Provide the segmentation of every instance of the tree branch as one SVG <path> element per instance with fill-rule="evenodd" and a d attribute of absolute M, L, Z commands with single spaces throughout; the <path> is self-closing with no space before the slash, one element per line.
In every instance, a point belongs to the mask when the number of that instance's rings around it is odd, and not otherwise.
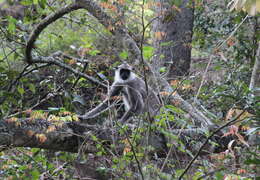
<path fill-rule="evenodd" d="M 250 90 L 254 90 L 256 88 L 260 88 L 260 76 L 259 78 L 260 70 L 260 43 L 259 41 L 258 46 L 257 52 L 255 57 L 256 57 L 252 73 L 249 87 Z M 260 91 L 260 90 L 256 90 L 256 91 Z"/>
<path fill-rule="evenodd" d="M 114 132 L 117 129 L 110 128 L 106 128 L 95 125 L 91 125 L 81 124 L 77 122 L 63 122 L 60 120 L 53 120 L 49 117 L 48 119 L 38 118 L 40 119 L 24 118 L 19 119 L 17 118 L 12 118 L 0 120 L 0 151 L 12 147 L 27 147 L 48 149 L 56 151 L 64 151 L 77 153 L 84 143 L 84 152 L 90 153 L 94 153 L 99 152 L 95 144 L 102 142 L 108 142 L 105 144 L 113 144 L 113 142 L 120 142 L 124 138 Z M 177 134 L 181 137 L 189 136 L 189 138 L 196 140 L 198 136 L 202 139 L 206 138 L 206 135 L 199 129 L 193 131 L 187 130 L 177 130 L 171 133 Z M 156 150 L 160 150 L 164 149 L 164 144 L 162 143 L 160 138 L 152 138 L 150 142 Z M 118 143 L 115 150 L 122 153 L 125 145 L 123 144 L 121 145 Z M 95 141 L 91 138 L 94 134 L 98 140 L 99 142 Z M 215 143 L 221 143 L 220 141 Z"/>
<path fill-rule="evenodd" d="M 110 32 L 115 35 L 119 35 L 126 46 L 133 55 L 133 59 L 135 62 L 135 64 L 141 64 L 141 52 L 138 46 L 134 40 L 129 34 L 125 26 L 118 23 L 120 25 L 116 25 L 116 21 L 114 19 L 104 12 L 102 8 L 95 2 L 91 0 L 78 0 L 78 1 L 63 8 L 59 10 L 55 13 L 48 16 L 41 22 L 34 29 L 29 37 L 26 47 L 26 51 L 25 58 L 28 63 L 51 63 L 66 69 L 87 79 L 96 84 L 100 84 L 101 86 L 105 85 L 94 78 L 84 74 L 59 61 L 57 61 L 51 57 L 41 57 L 41 56 L 33 58 L 31 54 L 35 42 L 39 35 L 47 26 L 63 16 L 64 15 L 69 13 L 72 11 L 80 9 L 85 9 L 90 13 L 96 18 L 97 18 L 100 23 L 107 28 L 112 25 L 115 29 L 110 29 Z M 183 99 L 180 95 L 175 92 L 170 97 L 176 106 L 180 106 L 184 111 L 188 112 L 195 121 L 205 126 L 214 124 L 201 112 Z M 167 91 L 171 93 L 173 90 L 167 81 L 163 79 L 161 79 L 158 70 L 153 69 L 147 61 L 145 62 L 154 74 L 154 77 L 160 78 L 160 80 L 164 87 L 166 87 Z"/>

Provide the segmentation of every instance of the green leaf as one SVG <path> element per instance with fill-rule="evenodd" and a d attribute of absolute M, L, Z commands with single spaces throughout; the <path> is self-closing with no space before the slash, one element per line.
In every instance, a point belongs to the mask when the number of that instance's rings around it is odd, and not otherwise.
<path fill-rule="evenodd" d="M 57 112 L 61 110 L 61 108 L 55 107 L 48 107 L 48 109 L 50 112 L 57 111 Z"/>
<path fill-rule="evenodd" d="M 28 6 L 33 4 L 33 0 L 24 0 L 19 3 L 23 4 L 21 5 Z"/>
<path fill-rule="evenodd" d="M 23 95 L 25 92 L 25 90 L 21 87 L 19 86 L 17 89 L 20 94 Z"/>
<path fill-rule="evenodd" d="M 34 95 L 36 91 L 35 85 L 31 83 L 30 82 L 29 87 L 30 90 Z"/>
<path fill-rule="evenodd" d="M 250 165 L 251 164 L 260 165 L 260 159 L 255 159 L 257 158 L 253 159 L 249 159 L 244 162 L 245 164 Z"/>
<path fill-rule="evenodd" d="M 43 9 L 45 9 L 46 8 L 47 0 L 39 0 L 39 6 Z"/>
<path fill-rule="evenodd" d="M 146 60 L 150 59 L 153 55 L 154 49 L 152 46 L 144 46 L 143 49 L 143 55 Z"/>
<path fill-rule="evenodd" d="M 125 51 L 122 51 L 119 55 L 120 58 L 124 60 L 127 59 L 128 55 L 128 52 L 124 50 Z"/>
<path fill-rule="evenodd" d="M 171 111 L 176 113 L 179 114 L 184 114 L 185 112 L 179 108 L 176 107 L 171 105 L 165 105 L 165 106 L 166 109 L 170 109 Z"/>
<path fill-rule="evenodd" d="M 171 4 L 176 6 L 179 7 L 181 6 L 182 2 L 182 0 L 171 0 Z"/>
<path fill-rule="evenodd" d="M 166 41 L 168 42 L 164 42 L 160 43 L 160 46 L 164 47 L 165 46 L 172 46 L 174 44 L 173 41 Z"/>
<path fill-rule="evenodd" d="M 8 30 L 10 33 L 14 33 L 16 29 L 16 26 L 17 20 L 12 17 L 8 17 Z"/>
<path fill-rule="evenodd" d="M 38 180 L 40 176 L 40 172 L 36 169 L 34 169 L 31 173 L 32 177 L 34 180 Z"/>
<path fill-rule="evenodd" d="M 165 73 L 166 71 L 166 67 L 161 67 L 159 71 L 161 72 L 159 73 Z"/>
<path fill-rule="evenodd" d="M 88 53 L 92 56 L 95 56 L 99 53 L 101 52 L 98 50 L 92 50 Z"/>
<path fill-rule="evenodd" d="M 217 180 L 222 180 L 224 176 L 222 172 L 216 172 L 215 177 Z"/>

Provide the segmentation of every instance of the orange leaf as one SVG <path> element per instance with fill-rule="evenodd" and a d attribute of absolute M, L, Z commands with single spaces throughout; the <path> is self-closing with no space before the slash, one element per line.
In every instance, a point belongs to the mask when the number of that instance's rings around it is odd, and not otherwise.
<path fill-rule="evenodd" d="M 244 174 L 248 172 L 244 169 L 239 169 L 238 171 L 237 169 L 237 174 Z"/>
<path fill-rule="evenodd" d="M 11 117 L 11 118 L 4 120 L 8 123 L 12 123 L 18 121 L 18 118 L 14 117 Z"/>
<path fill-rule="evenodd" d="M 179 104 L 180 106 L 181 101 L 176 99 L 171 101 L 174 105 L 178 106 Z"/>
<path fill-rule="evenodd" d="M 28 109 L 24 112 L 29 115 L 30 114 L 32 113 L 32 109 Z"/>
<path fill-rule="evenodd" d="M 169 92 L 165 91 L 161 92 L 160 91 L 160 95 L 165 96 L 169 96 L 171 94 Z"/>
<path fill-rule="evenodd" d="M 43 134 L 36 134 L 36 138 L 38 139 L 40 143 L 44 143 L 47 139 L 47 137 Z"/>
<path fill-rule="evenodd" d="M 175 86 L 175 87 L 179 84 L 179 80 L 171 80 L 170 83 L 171 86 Z"/>
<path fill-rule="evenodd" d="M 155 3 L 157 7 L 161 7 L 161 3 L 159 2 L 157 2 Z"/>
<path fill-rule="evenodd" d="M 246 118 L 254 116 L 254 115 L 246 111 L 243 113 L 243 110 L 237 109 L 233 109 L 231 108 L 228 112 L 225 119 L 227 120 L 231 120 L 230 119 L 239 115 L 241 116 L 237 119 L 239 120 L 242 120 Z M 239 114 L 244 113 L 241 115 Z"/>
<path fill-rule="evenodd" d="M 122 96 L 114 96 L 110 98 L 113 100 L 121 100 L 122 98 Z"/>
<path fill-rule="evenodd" d="M 48 125 L 48 130 L 47 128 L 46 133 L 52 132 L 56 130 L 56 127 L 53 125 L 49 126 Z"/>
<path fill-rule="evenodd" d="M 125 155 L 129 152 L 131 152 L 131 147 L 129 142 L 128 139 L 124 139 L 123 142 L 125 145 L 123 152 L 124 156 Z"/>
<path fill-rule="evenodd" d="M 233 117 L 234 111 L 235 110 L 231 108 L 228 112 L 225 118 L 225 120 L 229 120 Z"/>
<path fill-rule="evenodd" d="M 69 65 L 73 65 L 77 63 L 77 61 L 73 59 L 69 60 L 68 63 Z"/>
<path fill-rule="evenodd" d="M 117 2 L 122 5 L 126 4 L 125 3 L 125 0 L 118 0 Z"/>
<path fill-rule="evenodd" d="M 191 89 L 192 86 L 189 84 L 185 85 L 183 85 L 182 87 L 182 91 L 183 90 Z"/>
<path fill-rule="evenodd" d="M 245 126 L 241 126 L 241 130 L 244 131 L 246 131 L 250 129 L 250 127 L 248 126 L 243 125 Z"/>
<path fill-rule="evenodd" d="M 68 111 L 63 111 L 65 112 L 60 112 L 59 115 L 61 116 L 65 116 L 73 114 L 72 113 Z"/>
<path fill-rule="evenodd" d="M 181 12 L 181 9 L 178 7 L 174 5 L 173 4 L 172 9 L 177 11 L 180 12 Z"/>
<path fill-rule="evenodd" d="M 234 45 L 235 43 L 235 38 L 232 37 L 227 40 L 227 45 L 230 47 Z"/>
<path fill-rule="evenodd" d="M 31 137 L 36 133 L 34 131 L 30 130 L 29 130 L 25 133 L 30 137 Z"/>
<path fill-rule="evenodd" d="M 221 137 L 229 136 L 230 135 L 234 135 L 238 133 L 238 127 L 236 125 L 232 125 L 229 127 L 229 131 L 227 133 L 223 133 L 225 134 Z"/>
<path fill-rule="evenodd" d="M 162 38 L 165 37 L 166 33 L 164 32 L 157 31 L 159 32 L 155 32 L 155 38 L 159 40 L 160 40 L 164 39 Z"/>

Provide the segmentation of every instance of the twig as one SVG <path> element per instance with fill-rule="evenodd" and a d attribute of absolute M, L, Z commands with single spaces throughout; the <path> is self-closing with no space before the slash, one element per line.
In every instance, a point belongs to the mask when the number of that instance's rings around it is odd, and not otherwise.
<path fill-rule="evenodd" d="M 32 110 L 44 102 L 57 95 L 58 93 L 61 89 L 61 87 L 59 88 L 54 92 L 52 93 L 48 93 L 46 97 L 42 99 L 30 108 L 28 109 L 31 110 Z M 10 118 L 14 116 L 21 115 L 19 114 L 25 113 L 28 111 L 26 110 L 22 111 L 21 111 L 8 116 L 5 118 Z"/>
<path fill-rule="evenodd" d="M 144 177 L 141 166 L 141 164 L 137 157 L 134 146 L 130 140 L 127 133 L 126 133 L 124 129 L 123 130 L 121 125 L 117 123 L 117 124 L 119 127 L 120 128 L 121 128 L 126 136 L 126 138 L 130 146 L 133 153 L 134 158 L 137 164 L 139 172 L 140 172 L 142 179 L 143 180 L 145 180 Z"/>
<path fill-rule="evenodd" d="M 208 70 L 213 58 L 213 55 L 211 55 L 209 61 L 203 74 L 201 82 L 197 93 L 194 99 L 194 103 L 196 101 L 200 93 L 202 87 L 204 83 Z"/>
<path fill-rule="evenodd" d="M 216 46 L 215 51 L 219 50 L 230 38 L 234 35 L 239 28 L 249 16 L 250 15 L 246 15 L 246 17 L 241 21 L 239 25 L 237 25 L 237 26 L 227 38 L 228 39 L 226 39 L 222 42 Z"/>
<path fill-rule="evenodd" d="M 256 88 L 255 86 L 258 80 L 259 77 L 260 79 L 259 75 L 260 67 L 260 41 L 258 44 L 258 47 L 256 55 L 255 62 L 252 73 L 250 83 L 249 88 L 251 91 L 255 88 Z"/>

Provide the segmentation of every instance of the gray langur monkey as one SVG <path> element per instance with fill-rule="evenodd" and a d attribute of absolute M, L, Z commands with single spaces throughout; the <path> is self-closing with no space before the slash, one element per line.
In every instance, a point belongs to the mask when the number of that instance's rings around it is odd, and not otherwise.
<path fill-rule="evenodd" d="M 153 119 L 158 112 L 160 107 L 160 100 L 152 89 L 148 86 L 148 93 L 145 82 L 134 73 L 132 66 L 125 63 L 116 68 L 115 73 L 114 81 L 108 93 L 108 97 L 100 104 L 95 108 L 83 115 L 78 117 L 83 120 L 84 120 L 96 117 L 101 113 L 108 109 L 110 98 L 117 95 L 122 91 L 124 105 L 126 111 L 119 121 L 124 124 L 131 116 L 135 115 L 139 115 L 143 113 L 149 112 L 150 117 Z"/>

